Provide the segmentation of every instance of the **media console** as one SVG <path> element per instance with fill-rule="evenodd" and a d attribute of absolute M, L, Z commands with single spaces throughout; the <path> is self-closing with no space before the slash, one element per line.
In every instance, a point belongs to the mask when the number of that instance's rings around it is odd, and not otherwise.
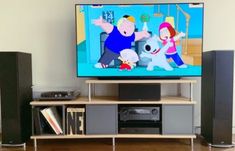
<path fill-rule="evenodd" d="M 113 146 L 115 146 L 115 138 L 173 138 L 190 139 L 192 149 L 193 147 L 193 139 L 196 138 L 193 127 L 194 115 L 194 105 L 197 103 L 192 99 L 193 85 L 197 81 L 195 80 L 179 79 L 181 80 L 88 80 L 84 81 L 88 84 L 88 97 L 79 97 L 78 99 L 69 101 L 60 101 L 62 100 L 54 101 L 47 100 L 41 101 L 31 101 L 32 110 L 48 107 L 57 107 L 60 115 L 61 115 L 61 123 L 62 133 L 58 135 L 54 134 L 43 134 L 45 133 L 37 134 L 35 132 L 35 117 L 32 116 L 33 133 L 31 137 L 34 141 L 34 146 L 37 147 L 37 140 L 42 139 L 61 139 L 94 138 L 112 138 Z M 161 96 L 160 100 L 142 101 L 125 100 L 119 101 L 117 97 L 107 97 L 103 96 L 101 97 L 95 96 L 92 90 L 96 84 L 141 84 L 188 84 L 190 91 L 190 97 L 188 98 L 181 96 Z M 70 107 L 84 108 L 84 119 L 79 122 L 85 126 L 81 128 L 81 133 L 73 134 L 67 132 L 70 127 L 67 122 L 68 115 L 67 112 Z M 137 115 L 141 113 L 141 117 Z"/>

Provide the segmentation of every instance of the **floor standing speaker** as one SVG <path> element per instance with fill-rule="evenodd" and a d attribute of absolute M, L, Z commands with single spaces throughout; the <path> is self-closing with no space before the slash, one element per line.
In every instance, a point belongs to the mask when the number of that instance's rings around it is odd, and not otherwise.
<path fill-rule="evenodd" d="M 232 145 L 232 125 L 233 103 L 233 79 L 234 51 L 210 51 L 203 53 L 203 59 L 202 90 L 201 97 L 202 95 L 201 104 L 201 134 L 210 145 L 214 146 L 228 146 Z"/>
<path fill-rule="evenodd" d="M 29 104 L 32 99 L 32 75 L 31 58 L 31 54 L 16 52 L 0 52 L 0 78 L 1 98 L 2 132 L 2 144 L 13 144 L 15 145 L 20 144 L 24 144 L 31 134 L 31 109 Z"/>

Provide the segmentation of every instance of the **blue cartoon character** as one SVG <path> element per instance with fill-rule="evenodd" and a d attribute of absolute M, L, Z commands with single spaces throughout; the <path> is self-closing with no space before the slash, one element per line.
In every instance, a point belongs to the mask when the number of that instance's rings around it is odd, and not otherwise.
<path fill-rule="evenodd" d="M 151 35 L 146 31 L 134 32 L 135 30 L 135 19 L 133 16 L 125 15 L 120 19 L 118 21 L 117 26 L 115 26 L 107 22 L 101 17 L 97 19 L 96 19 L 92 22 L 97 26 L 99 26 L 109 35 L 105 41 L 104 46 L 104 52 L 98 61 L 95 65 L 96 68 L 107 68 L 112 61 L 120 56 L 120 52 L 125 49 L 130 49 L 131 47 L 131 43 L 135 41 L 137 41 L 143 38 L 147 38 Z"/>

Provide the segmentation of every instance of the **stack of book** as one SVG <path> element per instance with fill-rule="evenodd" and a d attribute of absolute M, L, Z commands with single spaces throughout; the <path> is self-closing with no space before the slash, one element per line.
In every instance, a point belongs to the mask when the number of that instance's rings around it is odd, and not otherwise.
<path fill-rule="evenodd" d="M 66 110 L 67 117 L 66 121 L 67 129 L 66 134 L 70 135 L 83 134 L 84 134 L 84 126 L 85 108 L 68 107 Z"/>
<path fill-rule="evenodd" d="M 34 109 L 34 118 L 35 130 L 36 134 L 42 134 L 47 133 L 52 134 L 54 133 L 58 135 L 61 134 L 63 134 L 62 126 L 61 117 L 58 112 L 56 108 L 57 107 L 48 107 L 43 109 L 37 108 Z"/>
<path fill-rule="evenodd" d="M 60 117 L 56 108 L 57 107 L 50 107 L 46 108 L 42 110 L 41 111 L 41 112 L 47 121 L 50 125 L 53 130 L 57 135 L 62 134 L 63 134 L 62 127 L 61 117 Z"/>

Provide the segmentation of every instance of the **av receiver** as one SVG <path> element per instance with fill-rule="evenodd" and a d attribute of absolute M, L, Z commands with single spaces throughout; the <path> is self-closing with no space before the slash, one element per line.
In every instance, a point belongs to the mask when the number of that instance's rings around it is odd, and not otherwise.
<path fill-rule="evenodd" d="M 132 106 L 134 107 L 128 106 L 123 106 L 119 108 L 120 121 L 144 121 L 142 120 L 149 121 L 160 121 L 160 106 Z"/>
<path fill-rule="evenodd" d="M 120 134 L 161 134 L 162 130 L 161 113 L 161 105 L 119 105 L 118 109 L 119 113 L 118 129 Z"/>

